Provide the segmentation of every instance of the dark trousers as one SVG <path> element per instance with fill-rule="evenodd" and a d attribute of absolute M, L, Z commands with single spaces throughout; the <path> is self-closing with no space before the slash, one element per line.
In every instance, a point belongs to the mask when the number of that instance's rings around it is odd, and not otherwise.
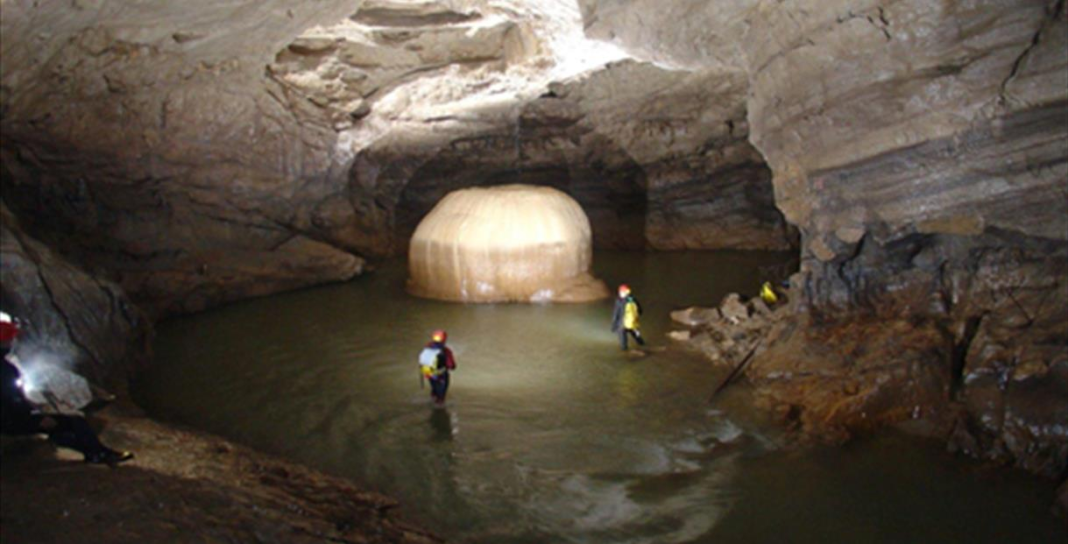
<path fill-rule="evenodd" d="M 632 329 L 620 328 L 619 333 L 621 346 L 622 350 L 628 350 L 628 342 L 627 335 L 630 334 L 640 346 L 644 346 L 645 343 L 640 333 L 637 329 Z"/>
<path fill-rule="evenodd" d="M 58 446 L 73 449 L 88 457 L 106 452 L 108 449 L 100 441 L 95 432 L 84 417 L 65 415 L 51 415 L 34 414 L 12 421 L 8 421 L 3 430 L 4 434 L 25 435 L 44 433 L 48 436 L 50 441 Z M 47 428 L 46 419 L 52 420 L 54 424 Z"/>
<path fill-rule="evenodd" d="M 439 376 L 430 379 L 431 391 L 431 396 L 438 402 L 444 402 L 449 384 L 449 373 L 445 372 Z"/>

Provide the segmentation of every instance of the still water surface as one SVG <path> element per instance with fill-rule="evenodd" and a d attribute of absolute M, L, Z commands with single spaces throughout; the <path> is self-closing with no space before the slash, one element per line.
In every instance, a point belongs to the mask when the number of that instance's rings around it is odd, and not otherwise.
<path fill-rule="evenodd" d="M 756 293 L 764 267 L 785 261 L 783 254 L 726 252 L 653 254 L 602 252 L 595 256 L 595 273 L 611 285 L 628 282 L 644 306 L 643 330 L 653 348 L 646 358 L 623 355 L 609 329 L 611 301 L 578 305 L 460 305 L 417 299 L 406 294 L 404 263 L 392 263 L 352 282 L 248 301 L 159 325 L 155 366 L 138 386 L 139 399 L 155 416 L 203 429 L 356 481 L 402 500 L 404 515 L 455 541 L 481 543 L 968 542 L 1066 542 L 1068 530 L 1048 513 L 1053 486 L 1017 472 L 984 470 L 943 453 L 937 445 L 890 433 L 843 448 L 780 452 L 777 431 L 749 408 L 744 387 L 732 387 L 714 407 L 706 399 L 723 373 L 696 355 L 669 344 L 669 310 L 690 305 L 715 305 L 728 292 Z M 458 363 L 446 409 L 434 409 L 419 382 L 416 357 L 431 330 L 446 328 Z"/>

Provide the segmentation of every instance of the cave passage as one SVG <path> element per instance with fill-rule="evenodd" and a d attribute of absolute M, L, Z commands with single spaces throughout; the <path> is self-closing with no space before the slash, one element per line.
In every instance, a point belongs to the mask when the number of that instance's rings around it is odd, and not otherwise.
<path fill-rule="evenodd" d="M 745 386 L 733 386 L 711 407 L 706 397 L 726 371 L 668 343 L 668 311 L 694 302 L 713 306 L 729 291 L 755 294 L 762 270 L 789 259 L 786 254 L 722 252 L 664 254 L 597 252 L 593 272 L 611 284 L 629 283 L 645 308 L 643 331 L 654 348 L 646 358 L 623 355 L 609 327 L 612 301 L 556 305 L 462 305 L 415 298 L 405 292 L 406 263 L 394 262 L 352 282 L 252 300 L 160 324 L 155 346 L 156 364 L 136 387 L 136 397 L 154 416 L 207 430 L 353 480 L 400 499 L 403 515 L 454 541 L 482 543 L 573 542 L 607 543 L 768 542 L 1063 542 L 1064 529 L 1046 510 L 1053 494 L 1052 486 L 1021 473 L 978 471 L 943 452 L 941 446 L 891 432 L 844 448 L 815 449 L 801 454 L 778 451 L 783 438 L 750 407 Z M 445 327 L 458 362 L 446 409 L 433 410 L 427 389 L 420 389 L 416 357 L 431 330 Z"/>

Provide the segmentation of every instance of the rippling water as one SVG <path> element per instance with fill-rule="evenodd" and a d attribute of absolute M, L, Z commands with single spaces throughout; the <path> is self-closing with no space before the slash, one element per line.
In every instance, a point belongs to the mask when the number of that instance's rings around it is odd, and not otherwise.
<path fill-rule="evenodd" d="M 612 543 L 767 542 L 1064 542 L 1066 529 L 1047 513 L 1053 486 L 1016 472 L 973 470 L 971 464 L 949 458 L 934 445 L 892 434 L 844 448 L 791 453 L 776 451 L 776 430 L 748 409 L 744 387 L 732 387 L 714 408 L 706 398 L 723 374 L 700 358 L 667 343 L 668 310 L 693 304 L 714 305 L 729 291 L 756 293 L 764 266 L 784 262 L 786 255 L 765 253 L 605 253 L 595 255 L 595 272 L 610 284 L 629 283 L 645 308 L 643 331 L 654 348 L 646 358 L 620 354 L 615 336 L 608 331 L 612 302 L 572 305 L 460 305 L 417 299 L 404 293 L 404 263 L 389 263 L 373 274 L 348 283 L 249 301 L 159 325 L 155 366 L 138 385 L 138 398 L 156 416 L 207 430 L 356 481 L 401 499 L 405 515 L 456 541 L 486 543 L 599 542 Z M 434 409 L 419 382 L 416 358 L 431 329 L 447 328 L 458 363 L 446 409 Z"/>

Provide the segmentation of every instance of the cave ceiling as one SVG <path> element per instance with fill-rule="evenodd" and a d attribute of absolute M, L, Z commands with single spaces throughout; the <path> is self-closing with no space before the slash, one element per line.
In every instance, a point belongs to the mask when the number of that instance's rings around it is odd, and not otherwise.
<path fill-rule="evenodd" d="M 590 216 L 597 247 L 784 249 L 796 244 L 786 220 L 803 230 L 803 253 L 826 263 L 847 255 L 871 233 L 885 241 L 913 233 L 975 234 L 990 226 L 1041 238 L 1065 239 L 1062 142 L 1067 34 L 1063 2 L 1035 0 L 927 3 L 916 0 L 748 0 L 708 2 L 635 0 L 469 1 L 242 1 L 136 2 L 112 0 L 4 0 L 0 37 L 0 161 L 5 203 L 28 232 L 89 269 L 105 271 L 141 300 L 189 311 L 224 298 L 334 280 L 357 274 L 365 257 L 402 254 L 417 220 L 451 189 L 520 181 L 556 187 L 575 197 Z M 1036 167 L 999 169 L 998 148 Z M 972 160 L 950 160 L 956 152 L 983 155 Z"/>

